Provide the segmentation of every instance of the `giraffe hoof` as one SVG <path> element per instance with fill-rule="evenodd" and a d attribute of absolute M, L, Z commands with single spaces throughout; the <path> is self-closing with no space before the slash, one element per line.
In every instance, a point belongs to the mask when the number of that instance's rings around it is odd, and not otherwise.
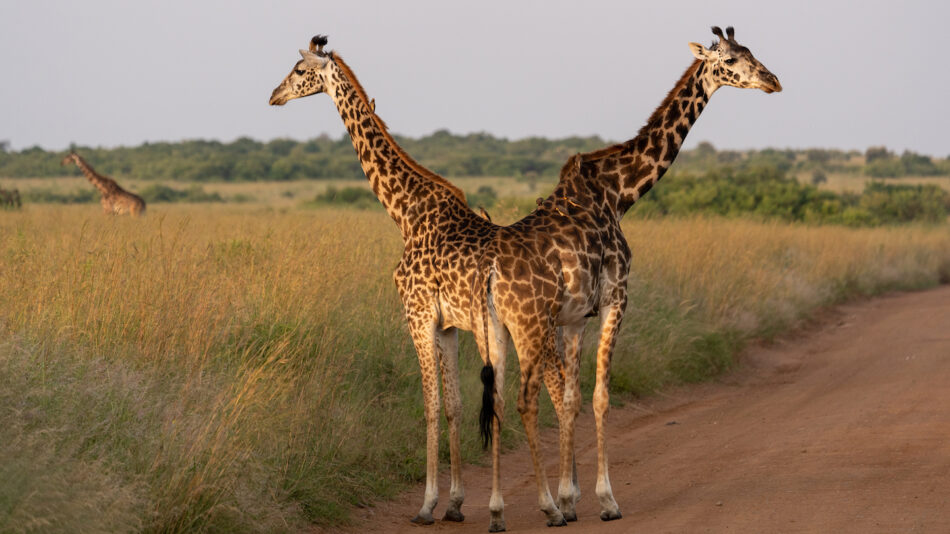
<path fill-rule="evenodd" d="M 434 523 L 434 519 L 430 516 L 417 515 L 411 519 L 411 523 L 422 525 L 430 525 Z"/>
<path fill-rule="evenodd" d="M 623 518 L 621 513 L 619 509 L 612 511 L 601 511 L 600 517 L 602 521 L 610 521 L 619 519 Z"/>
<path fill-rule="evenodd" d="M 561 516 L 559 523 L 556 519 L 554 520 L 550 520 L 547 522 L 547 526 L 550 527 L 562 527 L 567 525 L 567 521 L 562 517 Z"/>
<path fill-rule="evenodd" d="M 558 507 L 563 517 L 566 521 L 571 522 L 577 521 L 577 514 L 575 505 L 575 501 L 571 498 L 565 499 L 560 499 L 560 503 Z"/>
<path fill-rule="evenodd" d="M 446 510 L 443 516 L 442 521 L 463 522 L 464 520 L 464 516 L 459 509 L 455 508 L 451 508 Z"/>
<path fill-rule="evenodd" d="M 501 524 L 491 524 L 489 530 L 489 532 L 502 532 L 506 531 L 506 527 L 504 522 L 499 523 Z"/>

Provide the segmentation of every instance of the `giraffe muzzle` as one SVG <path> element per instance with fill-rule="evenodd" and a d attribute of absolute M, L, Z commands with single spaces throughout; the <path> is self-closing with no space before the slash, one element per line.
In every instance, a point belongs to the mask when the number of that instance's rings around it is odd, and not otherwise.
<path fill-rule="evenodd" d="M 780 92 L 783 90 L 782 86 L 777 77 L 770 72 L 766 71 L 759 73 L 760 81 L 760 89 L 769 94 L 776 92 Z"/>
<path fill-rule="evenodd" d="M 269 100 L 269 105 L 274 105 L 281 106 L 285 104 L 289 99 L 282 94 L 283 85 L 276 87 Z"/>

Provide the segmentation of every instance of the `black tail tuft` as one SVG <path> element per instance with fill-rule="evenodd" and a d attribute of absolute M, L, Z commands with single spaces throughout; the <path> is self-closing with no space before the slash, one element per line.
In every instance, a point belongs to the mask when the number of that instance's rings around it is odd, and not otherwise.
<path fill-rule="evenodd" d="M 480 432 L 483 443 L 483 448 L 487 448 L 492 439 L 492 422 L 495 417 L 494 402 L 493 396 L 494 392 L 495 373 L 492 364 L 486 364 L 481 371 L 481 380 L 484 387 L 482 401 L 482 405 L 479 418 Z"/>

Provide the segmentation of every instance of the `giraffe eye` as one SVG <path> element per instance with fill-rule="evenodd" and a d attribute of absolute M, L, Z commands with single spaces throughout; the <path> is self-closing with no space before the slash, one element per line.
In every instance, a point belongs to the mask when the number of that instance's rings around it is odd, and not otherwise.
<path fill-rule="evenodd" d="M 734 58 L 729 58 L 725 60 L 724 59 L 724 63 L 728 65 L 732 65 L 736 63 L 737 60 Z"/>
<path fill-rule="evenodd" d="M 305 71 L 301 69 L 295 69 L 294 72 L 298 75 L 304 75 Z"/>

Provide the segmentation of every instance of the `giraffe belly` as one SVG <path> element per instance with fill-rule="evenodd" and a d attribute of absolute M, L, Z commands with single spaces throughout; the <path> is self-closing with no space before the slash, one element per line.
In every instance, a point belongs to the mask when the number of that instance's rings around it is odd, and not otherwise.
<path fill-rule="evenodd" d="M 562 268 L 561 277 L 563 281 L 561 302 L 560 310 L 556 319 L 558 325 L 574 324 L 586 318 L 596 314 L 600 297 L 600 290 L 599 277 L 593 276 L 586 270 L 575 268 Z M 574 261 L 570 263 L 578 266 L 578 262 Z"/>
<path fill-rule="evenodd" d="M 471 312 L 469 303 L 465 303 L 457 302 L 445 295 L 439 295 L 440 326 L 442 329 L 457 328 L 468 331 L 471 331 Z"/>
<path fill-rule="evenodd" d="M 597 308 L 598 296 L 592 291 L 587 294 L 566 294 L 562 302 L 561 308 L 555 322 L 559 326 L 578 323 L 596 314 Z"/>

